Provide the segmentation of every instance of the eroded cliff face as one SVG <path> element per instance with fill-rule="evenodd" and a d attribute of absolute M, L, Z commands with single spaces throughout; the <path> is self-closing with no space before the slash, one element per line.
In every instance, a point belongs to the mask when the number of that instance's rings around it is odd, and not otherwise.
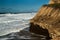
<path fill-rule="evenodd" d="M 43 5 L 40 10 L 37 12 L 37 14 L 35 15 L 35 17 L 30 20 L 30 23 L 32 23 L 31 25 L 33 25 L 34 24 L 35 26 L 30 26 L 31 27 L 30 30 L 30 31 L 38 34 L 41 34 L 47 36 L 48 32 L 51 38 L 52 37 L 52 40 L 60 40 L 60 3 L 54 3 L 54 4 L 51 4 L 51 1 L 50 1 L 50 4 L 47 5 Z M 36 25 L 39 25 L 39 26 L 37 26 L 37 27 L 40 27 L 40 29 L 39 30 L 36 28 Z M 45 31 L 48 30 L 47 32 Z M 45 34 L 43 34 L 44 32 Z M 43 29 L 41 30 L 41 29 Z M 45 29 L 47 29 L 45 30 Z M 35 30 L 33 31 L 33 30 Z M 36 30 L 37 30 L 37 31 Z M 42 30 L 43 30 L 43 31 Z M 36 31 L 36 32 L 35 32 Z M 42 31 L 42 32 L 41 31 Z M 38 33 L 37 32 L 38 32 Z M 46 33 L 45 33 L 46 32 Z"/>
<path fill-rule="evenodd" d="M 49 4 L 51 4 L 60 3 L 60 0 L 50 0 Z"/>

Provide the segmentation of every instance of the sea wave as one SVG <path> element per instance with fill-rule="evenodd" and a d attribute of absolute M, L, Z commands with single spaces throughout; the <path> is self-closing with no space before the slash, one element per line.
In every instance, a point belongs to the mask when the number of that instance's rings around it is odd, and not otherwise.
<path fill-rule="evenodd" d="M 1 18 L 0 16 L 0 36 L 6 35 L 10 33 L 17 32 L 24 29 L 24 28 L 29 27 L 29 19 L 30 19 L 36 14 L 27 13 L 29 14 L 26 13 L 24 14 L 0 14 Z M 4 40 L 6 38 L 1 39 Z"/>
<path fill-rule="evenodd" d="M 12 20 L 8 21 L 4 21 L 0 22 L 1 23 L 7 23 L 17 21 L 21 21 L 19 20 Z"/>
<path fill-rule="evenodd" d="M 9 33 L 18 32 L 24 29 L 25 28 L 30 27 L 28 26 L 20 28 L 16 29 L 18 28 L 15 29 L 12 29 L 3 31 L 2 29 L 2 33 L 1 31 L 0 36 L 3 36 L 9 34 Z"/>
<path fill-rule="evenodd" d="M 4 40 L 22 40 L 20 39 L 26 40 L 24 39 L 28 40 L 26 39 L 31 40 L 31 39 L 34 40 L 46 40 L 46 36 L 42 35 L 40 35 L 33 33 L 29 32 L 29 27 L 28 27 L 26 28 L 25 28 L 22 30 L 18 32 L 9 33 L 9 34 L 1 36 L 0 37 L 1 40 L 3 39 Z"/>

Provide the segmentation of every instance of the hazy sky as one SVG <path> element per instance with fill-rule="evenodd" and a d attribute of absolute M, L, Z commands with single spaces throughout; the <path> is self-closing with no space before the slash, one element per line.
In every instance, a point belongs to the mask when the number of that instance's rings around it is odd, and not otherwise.
<path fill-rule="evenodd" d="M 14 12 L 18 12 L 31 11 L 36 11 L 44 4 L 46 4 L 50 1 L 48 0 L 0 0 L 0 12 L 9 12 L 7 11 Z"/>

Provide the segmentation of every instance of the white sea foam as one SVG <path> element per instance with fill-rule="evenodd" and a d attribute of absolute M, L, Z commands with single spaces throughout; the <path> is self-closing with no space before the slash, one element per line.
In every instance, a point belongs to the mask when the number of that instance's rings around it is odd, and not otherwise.
<path fill-rule="evenodd" d="M 13 32 L 17 32 L 27 27 L 29 27 L 28 23 L 29 25 L 29 19 L 30 19 L 36 14 L 32 13 L 21 13 L 23 14 L 1 14 L 0 16 L 2 15 L 2 17 L 0 17 L 0 31 L 0 36 L 8 34 Z"/>
<path fill-rule="evenodd" d="M 8 30 L 10 29 L 4 30 L 1 32 L 0 31 L 0 36 L 6 35 L 13 32 L 19 32 L 19 31 L 24 29 L 25 28 L 30 26 L 25 26 L 27 27 L 17 28 L 19 29 L 16 28 L 12 29 Z"/>
<path fill-rule="evenodd" d="M 0 22 L 1 23 L 7 23 L 17 21 L 21 21 L 19 20 L 12 20 L 8 21 L 4 21 Z"/>

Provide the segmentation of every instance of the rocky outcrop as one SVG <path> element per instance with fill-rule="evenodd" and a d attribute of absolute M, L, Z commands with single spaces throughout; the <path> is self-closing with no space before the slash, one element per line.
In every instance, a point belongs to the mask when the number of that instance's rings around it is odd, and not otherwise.
<path fill-rule="evenodd" d="M 43 28 L 36 24 L 30 23 L 30 30 L 29 31 L 36 34 L 46 36 L 46 40 L 50 40 L 52 38 L 49 37 L 49 33 L 47 29 L 43 29 Z"/>
<path fill-rule="evenodd" d="M 60 3 L 60 0 L 50 0 L 49 4 L 51 4 Z"/>
<path fill-rule="evenodd" d="M 51 0 L 48 5 L 43 5 L 40 10 L 39 10 L 35 16 L 35 17 L 30 20 L 30 23 L 33 23 L 30 25 L 34 25 L 32 26 L 30 26 L 30 32 L 35 32 L 33 33 L 41 34 L 47 36 L 49 31 L 49 36 L 52 37 L 52 40 L 60 40 L 60 4 L 59 0 L 56 0 L 56 3 L 55 0 Z M 48 33 L 47 31 L 48 29 Z M 52 1 L 53 1 L 53 2 L 52 3 Z M 37 25 L 39 26 L 36 26 Z M 38 28 L 37 29 L 37 27 L 38 27 Z"/>

